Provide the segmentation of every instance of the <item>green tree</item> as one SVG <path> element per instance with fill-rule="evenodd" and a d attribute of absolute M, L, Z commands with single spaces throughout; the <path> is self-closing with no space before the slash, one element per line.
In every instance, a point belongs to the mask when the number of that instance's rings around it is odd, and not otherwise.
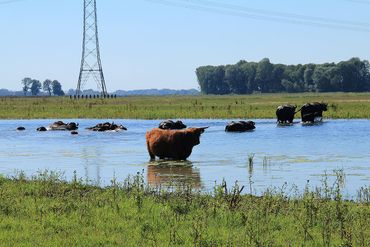
<path fill-rule="evenodd" d="M 341 62 L 338 64 L 339 70 L 341 73 L 343 77 L 343 91 L 350 92 L 358 92 L 362 91 L 369 90 L 368 85 L 370 80 L 369 79 L 369 62 L 367 61 L 362 61 L 358 58 L 353 58 L 349 60 Z"/>
<path fill-rule="evenodd" d="M 31 93 L 34 97 L 35 96 L 39 94 L 41 89 L 41 85 L 40 81 L 36 80 L 32 80 L 31 87 L 30 86 Z"/>
<path fill-rule="evenodd" d="M 258 88 L 257 84 L 255 80 L 257 67 L 257 63 L 251 62 L 247 63 L 243 63 L 241 66 L 241 70 L 243 71 L 245 82 L 244 82 L 246 86 L 246 93 L 251 93 L 254 91 L 258 90 Z"/>
<path fill-rule="evenodd" d="M 49 94 L 49 96 L 51 96 L 52 88 L 52 81 L 48 79 L 46 79 L 43 83 L 43 90 Z"/>
<path fill-rule="evenodd" d="M 27 77 L 25 78 L 21 81 L 22 86 L 23 84 L 22 90 L 24 94 L 24 96 L 26 96 L 28 91 L 29 91 L 30 87 L 32 83 L 32 79 Z"/>
<path fill-rule="evenodd" d="M 52 90 L 54 95 L 59 96 L 64 96 L 65 94 L 59 81 L 55 80 L 52 83 Z"/>
<path fill-rule="evenodd" d="M 304 87 L 305 91 L 307 91 L 312 92 L 316 90 L 315 85 L 313 81 L 313 74 L 315 69 L 315 65 L 313 64 L 307 64 L 304 73 L 304 79 L 303 77 L 304 83 Z"/>
<path fill-rule="evenodd" d="M 269 91 L 271 80 L 272 82 L 272 76 L 273 66 L 268 58 L 263 58 L 258 64 L 256 72 L 256 76 L 255 80 L 256 80 L 258 86 L 258 90 L 259 90 L 264 93 Z"/>
<path fill-rule="evenodd" d="M 245 75 L 242 70 L 239 64 L 235 65 L 231 65 L 226 67 L 225 70 L 225 83 L 227 83 L 230 93 L 237 94 L 245 94 L 246 92 L 246 86 L 247 86 L 245 82 Z"/>
<path fill-rule="evenodd" d="M 329 71 L 330 67 L 324 66 L 317 66 L 313 74 L 313 81 L 318 92 L 330 92 L 331 90 L 331 86 L 330 88 L 331 83 L 330 82 Z"/>

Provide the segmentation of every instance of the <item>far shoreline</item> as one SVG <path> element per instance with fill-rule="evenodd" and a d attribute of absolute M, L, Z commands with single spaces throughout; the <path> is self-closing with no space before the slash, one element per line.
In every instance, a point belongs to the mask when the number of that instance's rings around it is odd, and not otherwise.
<path fill-rule="evenodd" d="M 223 95 L 199 95 L 195 96 L 179 95 L 155 96 L 130 96 L 105 99 L 72 99 L 68 96 L 64 97 L 0 97 L 0 120 L 60 119 L 108 119 L 112 120 L 119 119 L 151 120 L 174 119 L 218 119 L 222 120 L 243 119 L 276 119 L 276 106 L 288 103 L 297 105 L 298 109 L 304 104 L 310 102 L 328 102 L 328 111 L 324 113 L 324 119 L 370 119 L 370 93 L 296 93 L 292 94 L 282 93 L 280 94 Z M 296 119 L 300 119 L 300 113 L 296 113 Z"/>

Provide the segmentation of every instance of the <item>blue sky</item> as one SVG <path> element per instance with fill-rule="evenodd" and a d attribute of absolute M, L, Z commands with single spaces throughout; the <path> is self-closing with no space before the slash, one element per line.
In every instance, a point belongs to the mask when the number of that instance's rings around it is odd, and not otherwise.
<path fill-rule="evenodd" d="M 355 57 L 370 59 L 370 1 L 360 0 L 189 0 L 181 7 L 171 6 L 168 2 L 182 2 L 180 0 L 97 0 L 102 64 L 105 75 L 108 91 L 153 88 L 166 88 L 179 89 L 198 88 L 195 71 L 198 66 L 205 65 L 233 64 L 241 60 L 258 61 L 268 56 L 272 62 L 289 64 L 335 62 Z M 9 3 L 5 0 L 0 0 L 0 57 L 1 61 L 0 74 L 0 87 L 15 90 L 21 89 L 20 81 L 25 77 L 31 77 L 42 81 L 47 78 L 60 80 L 65 90 L 76 87 L 81 57 L 83 0 L 22 0 Z M 280 12 L 306 16 L 304 20 L 300 19 L 300 24 L 287 23 L 275 17 L 270 12 Z M 337 20 L 330 28 L 311 24 L 314 17 Z M 341 27 L 349 22 L 364 23 L 359 31 Z M 203 3 L 204 9 L 189 7 L 189 3 Z M 260 15 L 262 11 L 271 11 L 254 20 L 250 15 Z M 292 22 L 292 15 L 283 14 L 288 21 Z M 89 83 L 86 88 L 97 88 L 94 83 Z M 214 9 L 221 4 L 227 5 L 228 9 L 222 8 Z M 231 10 L 230 5 L 238 6 Z M 346 21 L 342 25 L 339 21 Z"/>

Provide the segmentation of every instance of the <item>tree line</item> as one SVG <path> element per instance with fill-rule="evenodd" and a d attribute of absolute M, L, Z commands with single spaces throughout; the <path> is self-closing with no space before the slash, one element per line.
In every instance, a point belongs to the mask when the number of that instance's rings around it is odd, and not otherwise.
<path fill-rule="evenodd" d="M 259 62 L 248 62 L 243 60 L 234 65 L 208 66 L 203 66 L 196 69 L 196 73 L 201 92 L 205 94 L 250 94 L 254 92 L 268 93 L 285 92 L 358 92 L 370 91 L 370 82 L 369 61 L 365 60 L 362 61 L 358 58 L 353 58 L 347 61 L 343 61 L 338 63 L 286 65 L 282 64 L 272 64 L 268 58 L 264 58 Z"/>
<path fill-rule="evenodd" d="M 63 90 L 62 91 L 62 86 L 60 82 L 56 80 L 54 80 L 46 79 L 42 84 L 39 80 L 33 79 L 26 77 L 21 82 L 22 86 L 22 90 L 25 96 L 30 92 L 32 96 L 36 96 L 40 94 L 41 90 L 42 90 L 50 96 L 54 95 L 55 96 L 64 96 L 65 94 Z"/>

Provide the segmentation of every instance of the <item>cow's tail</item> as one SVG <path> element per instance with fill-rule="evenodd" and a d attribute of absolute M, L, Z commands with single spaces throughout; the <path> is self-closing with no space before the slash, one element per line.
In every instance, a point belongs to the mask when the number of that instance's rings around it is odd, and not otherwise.
<path fill-rule="evenodd" d="M 295 114 L 301 111 L 303 107 L 303 105 L 299 110 L 295 111 L 295 113 L 293 114 Z"/>

